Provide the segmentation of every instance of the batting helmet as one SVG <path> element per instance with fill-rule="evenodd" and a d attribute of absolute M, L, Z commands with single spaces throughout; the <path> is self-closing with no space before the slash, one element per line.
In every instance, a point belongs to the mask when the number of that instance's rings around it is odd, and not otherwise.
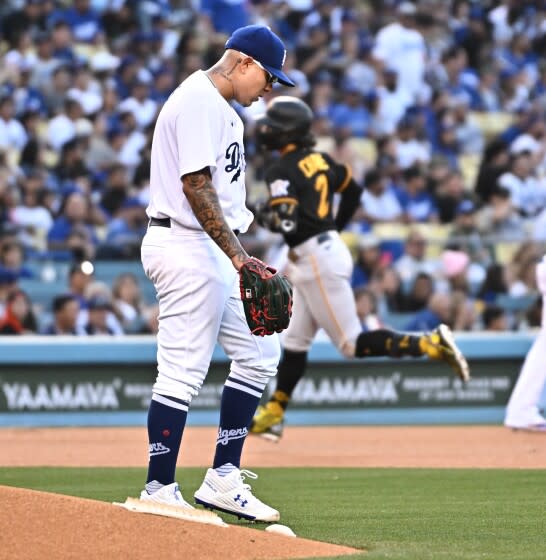
<path fill-rule="evenodd" d="M 268 103 L 266 113 L 256 119 L 256 135 L 258 144 L 270 150 L 280 149 L 288 144 L 296 144 L 300 146 L 312 146 L 315 142 L 310 130 L 313 117 L 312 111 L 306 103 L 296 97 L 286 96 L 277 96 Z"/>

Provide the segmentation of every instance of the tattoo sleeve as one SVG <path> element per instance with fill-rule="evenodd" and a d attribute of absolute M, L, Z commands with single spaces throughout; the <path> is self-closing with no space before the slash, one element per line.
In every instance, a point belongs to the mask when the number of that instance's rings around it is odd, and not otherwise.
<path fill-rule="evenodd" d="M 197 219 L 205 231 L 215 242 L 229 258 L 241 264 L 249 258 L 240 244 L 236 236 L 227 223 L 220 205 L 217 193 L 212 183 L 210 171 L 207 167 L 196 172 L 187 174 L 182 177 L 183 191 Z"/>

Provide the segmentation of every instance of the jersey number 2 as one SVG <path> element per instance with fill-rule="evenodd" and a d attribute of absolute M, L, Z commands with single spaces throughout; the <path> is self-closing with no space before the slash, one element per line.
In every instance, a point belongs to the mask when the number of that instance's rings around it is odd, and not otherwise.
<path fill-rule="evenodd" d="M 317 214 L 319 218 L 324 218 L 328 215 L 329 211 L 328 188 L 328 178 L 326 174 L 322 173 L 316 177 L 314 186 L 316 191 L 319 192 L 320 197 L 317 209 Z"/>

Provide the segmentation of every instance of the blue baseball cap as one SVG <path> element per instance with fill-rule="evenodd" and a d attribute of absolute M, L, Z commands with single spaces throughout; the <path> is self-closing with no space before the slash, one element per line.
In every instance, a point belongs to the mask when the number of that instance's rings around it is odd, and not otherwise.
<path fill-rule="evenodd" d="M 282 41 L 269 27 L 261 25 L 250 25 L 238 29 L 230 36 L 225 45 L 225 49 L 232 49 L 243 53 L 253 58 L 258 62 L 269 72 L 278 79 L 281 84 L 292 87 L 296 85 L 282 70 L 286 55 L 286 50 Z"/>

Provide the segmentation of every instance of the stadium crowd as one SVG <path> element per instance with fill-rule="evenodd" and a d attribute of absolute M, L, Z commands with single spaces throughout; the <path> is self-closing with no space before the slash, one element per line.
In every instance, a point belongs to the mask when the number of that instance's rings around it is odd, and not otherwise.
<path fill-rule="evenodd" d="M 305 98 L 315 113 L 314 129 L 319 146 L 350 165 L 356 180 L 364 186 L 361 208 L 343 235 L 355 254 L 353 285 L 359 313 L 366 328 L 389 325 L 410 330 L 432 329 L 441 321 L 461 330 L 515 330 L 539 326 L 541 313 L 534 272 L 546 240 L 546 3 L 541 0 L 421 0 L 413 2 L 389 0 L 273 0 L 171 0 L 4 0 L 0 14 L 0 334 L 101 334 L 152 333 L 157 329 L 157 306 L 143 295 L 144 276 L 123 271 L 123 264 L 139 260 L 140 241 L 147 226 L 146 213 L 151 139 L 158 110 L 178 83 L 195 70 L 208 67 L 222 53 L 227 36 L 236 28 L 253 22 L 270 25 L 289 46 L 284 70 L 298 86 L 288 91 L 278 84 L 270 95 L 289 94 Z M 250 208 L 266 195 L 262 175 L 264 158 L 254 140 L 252 120 L 265 109 L 266 98 L 247 108 L 237 107 L 246 125 L 246 157 Z M 242 238 L 250 252 L 282 267 L 284 255 L 279 237 L 255 225 Z M 92 264 L 104 261 L 119 263 L 119 275 L 111 282 L 104 282 Z M 35 302 L 31 285 L 50 284 L 51 299 Z M 51 262 L 66 264 L 66 279 L 49 274 Z"/>

